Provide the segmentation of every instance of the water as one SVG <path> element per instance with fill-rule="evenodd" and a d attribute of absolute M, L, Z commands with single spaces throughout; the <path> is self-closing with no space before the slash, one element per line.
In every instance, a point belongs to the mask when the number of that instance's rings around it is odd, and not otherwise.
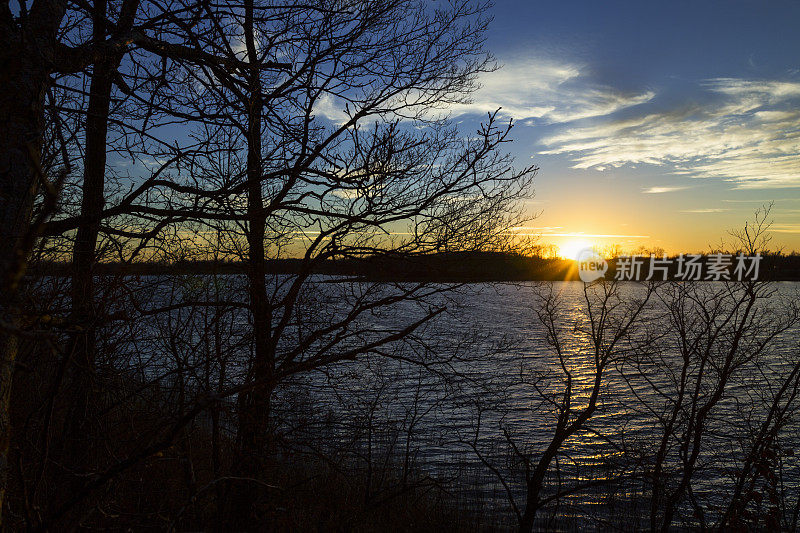
<path fill-rule="evenodd" d="M 512 522 L 508 495 L 524 506 L 524 472 L 520 455 L 536 462 L 553 435 L 568 370 L 573 378 L 572 407 L 578 411 L 585 407 L 595 378 L 595 352 L 584 284 L 577 282 L 498 284 L 471 284 L 447 294 L 435 293 L 373 309 L 299 349 L 308 335 L 342 319 L 356 301 L 378 301 L 413 286 L 405 284 L 332 283 L 320 276 L 303 291 L 279 345 L 279 353 L 296 352 L 296 362 L 309 361 L 333 341 L 340 353 L 371 343 L 422 318 L 432 309 L 444 306 L 447 310 L 399 341 L 381 345 L 356 359 L 289 376 L 277 395 L 276 412 L 286 437 L 306 449 L 347 456 L 354 465 L 394 465 L 397 474 L 409 463 L 417 466 L 415 473 L 455 479 L 461 488 Z M 552 493 L 578 483 L 593 482 L 624 472 L 637 475 L 647 468 L 663 430 L 663 421 L 676 394 L 680 367 L 680 338 L 669 326 L 668 289 L 653 295 L 632 326 L 631 333 L 619 342 L 605 367 L 597 408 L 587 423 L 564 443 L 552 465 L 547 489 Z M 788 320 L 800 283 L 775 283 L 771 293 L 757 303 L 756 321 L 751 323 L 731 378 L 709 418 L 692 487 L 694 497 L 711 523 L 729 499 L 733 478 L 747 448 L 747 438 L 764 419 L 764 406 L 777 382 L 798 359 L 798 325 L 768 335 Z M 210 368 L 200 346 L 208 345 L 209 317 L 178 310 L 168 324 L 144 321 L 136 325 L 141 333 L 130 364 L 166 373 L 173 365 L 156 346 L 176 330 L 190 353 L 183 366 L 206 369 L 217 380 L 221 372 L 232 383 L 239 379 L 249 354 L 247 315 L 233 308 L 225 318 L 226 343 Z M 626 482 L 569 495 L 561 500 L 557 512 L 562 524 L 574 514 L 576 528 L 591 514 L 605 521 L 613 507 L 618 522 L 634 528 L 644 511 L 640 500 L 645 490 L 640 482 Z M 781 463 L 781 486 L 787 501 L 796 498 L 800 473 L 794 450 L 799 448 L 797 417 L 780 430 L 776 444 Z M 703 402 L 712 396 L 728 343 L 717 340 L 698 396 Z M 724 325 L 726 316 L 738 316 L 722 283 L 705 283 L 694 296 L 718 301 L 719 323 Z M 165 291 L 160 281 L 151 284 L 153 302 L 208 293 L 208 284 L 189 280 L 174 291 Z M 643 285 L 623 284 L 608 322 L 624 321 L 629 305 L 645 295 Z M 557 333 L 564 369 L 540 312 L 546 295 L 559 295 L 551 330 Z M 221 289 L 228 299 L 241 295 L 241 277 L 227 276 Z M 692 509 L 684 502 L 676 525 L 697 525 Z M 679 450 L 669 448 L 668 463 L 679 470 L 682 464 Z M 285 294 L 289 277 L 273 279 L 274 294 Z M 756 349 L 768 340 L 767 348 L 759 354 Z M 689 374 L 702 371 L 694 364 Z"/>
<path fill-rule="evenodd" d="M 509 442 L 536 461 L 554 434 L 556 413 L 547 400 L 558 400 L 565 384 L 553 346 L 547 342 L 547 331 L 537 314 L 542 285 L 533 283 L 517 285 L 474 285 L 458 295 L 456 311 L 425 331 L 424 337 L 435 344 L 472 343 L 476 350 L 449 366 L 459 378 L 453 381 L 418 378 L 413 365 L 394 365 L 385 361 L 369 362 L 323 380 L 311 380 L 319 390 L 313 395 L 315 406 L 342 412 L 362 413 L 365 406 L 377 405 L 375 419 L 402 422 L 403 413 L 423 411 L 424 415 L 414 426 L 418 459 L 433 472 L 449 472 L 455 467 L 484 474 L 475 490 L 501 505 L 506 503 L 500 476 L 518 501 L 524 496 L 522 469 Z M 565 442 L 552 469 L 561 471 L 563 487 L 611 476 L 632 455 L 653 455 L 656 440 L 664 431 L 654 411 L 665 409 L 676 386 L 670 386 L 678 369 L 676 338 L 668 335 L 658 341 L 660 365 L 649 359 L 634 367 L 625 362 L 632 347 L 621 345 L 618 360 L 607 368 L 596 412 L 583 429 Z M 764 353 L 743 365 L 734 374 L 711 413 L 708 432 L 703 439 L 692 493 L 714 522 L 714 508 L 724 508 L 732 488 L 730 478 L 740 464 L 747 444 L 742 438 L 763 420 L 763 398 L 753 397 L 774 383 L 797 357 L 797 326 L 778 333 Z M 584 331 L 588 324 L 587 307 L 582 283 L 564 282 L 544 287 L 560 295 L 558 328 L 565 358 L 574 379 L 573 406 L 580 410 L 587 401 L 595 373 L 591 336 Z M 776 284 L 777 292 L 760 303 L 759 316 L 765 316 L 765 328 L 786 316 L 782 307 L 796 298 L 797 284 Z M 609 490 L 595 495 L 583 493 L 564 499 L 562 513 L 586 513 L 588 507 L 608 505 Z M 664 302 L 654 296 L 638 325 L 642 332 L 664 333 Z M 797 462 L 787 454 L 782 459 L 787 491 L 795 493 L 799 479 Z M 325 395 L 326 385 L 349 381 L 349 400 L 343 410 L 339 395 Z M 789 425 L 781 433 L 786 454 L 797 447 L 798 425 Z M 622 289 L 622 302 L 641 296 L 643 287 L 632 284 Z M 725 290 L 723 284 L 702 285 L 702 295 L 708 298 Z M 701 400 L 710 395 L 717 376 L 707 378 L 709 390 L 700 393 Z M 636 498 L 635 488 L 628 486 L 622 497 Z M 694 524 L 688 502 L 683 510 L 690 525 Z M 680 467 L 678 452 L 671 450 L 672 465 Z M 399 434 L 407 430 L 408 424 L 400 423 Z M 358 415 L 350 427 L 358 426 Z M 481 350 L 492 355 L 479 357 Z"/>

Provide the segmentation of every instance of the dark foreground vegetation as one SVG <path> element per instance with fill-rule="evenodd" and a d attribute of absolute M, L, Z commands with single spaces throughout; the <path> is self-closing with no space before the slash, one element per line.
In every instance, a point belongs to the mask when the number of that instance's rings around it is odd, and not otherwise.
<path fill-rule="evenodd" d="M 515 302 L 498 283 L 486 285 L 504 300 L 488 309 L 489 295 L 457 281 L 570 279 L 570 263 L 530 258 L 531 246 L 512 231 L 527 222 L 520 201 L 531 196 L 536 166 L 516 168 L 504 149 L 513 128 L 493 112 L 472 132 L 447 119 L 447 109 L 468 99 L 479 75 L 497 67 L 483 46 L 489 19 L 484 1 L 348 0 L 297 2 L 267 1 L 35 0 L 0 6 L 0 518 L 7 530 L 440 530 L 612 528 L 623 529 L 797 529 L 800 518 L 796 447 L 800 369 L 797 346 L 798 298 L 768 281 L 568 285 L 581 289 L 571 302 L 551 282 L 525 286 L 527 307 L 495 329 L 487 325 Z M 762 210 L 730 246 L 731 252 L 768 255 L 767 213 Z M 768 256 L 771 280 L 796 277 L 796 257 Z M 320 272 L 344 275 L 336 284 L 320 279 Z"/>

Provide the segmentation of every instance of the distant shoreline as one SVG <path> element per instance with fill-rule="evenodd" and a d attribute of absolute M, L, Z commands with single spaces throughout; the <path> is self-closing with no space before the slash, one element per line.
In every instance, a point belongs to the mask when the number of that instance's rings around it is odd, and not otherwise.
<path fill-rule="evenodd" d="M 312 274 L 335 275 L 368 281 L 388 281 L 463 283 L 540 281 L 580 281 L 576 265 L 572 260 L 543 258 L 491 252 L 455 252 L 410 256 L 388 255 L 361 258 L 323 261 L 312 269 Z M 203 274 L 207 275 L 246 274 L 247 263 L 228 261 L 177 261 L 179 262 L 99 263 L 96 267 L 96 275 L 182 275 Z M 758 279 L 773 281 L 800 281 L 800 255 L 774 255 L 763 256 Z M 28 276 L 72 276 L 72 264 L 65 262 L 39 262 L 31 264 L 28 270 Z M 297 274 L 304 269 L 301 259 L 278 259 L 267 261 L 267 272 L 271 274 Z M 611 259 L 607 278 L 612 278 L 616 270 L 615 260 Z M 670 271 L 668 279 L 675 279 L 675 271 Z"/>

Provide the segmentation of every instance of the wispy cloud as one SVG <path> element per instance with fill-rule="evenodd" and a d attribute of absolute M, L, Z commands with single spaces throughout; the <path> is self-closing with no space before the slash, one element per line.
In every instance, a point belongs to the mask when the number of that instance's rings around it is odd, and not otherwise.
<path fill-rule="evenodd" d="M 643 190 L 642 192 L 645 194 L 658 194 L 674 192 L 684 190 L 690 188 L 686 186 L 655 186 Z"/>
<path fill-rule="evenodd" d="M 575 237 L 598 238 L 615 238 L 648 239 L 650 238 L 650 235 L 638 235 L 616 234 L 593 234 L 577 232 L 573 232 L 571 233 L 560 233 L 548 234 L 548 236 L 563 237 Z"/>
<path fill-rule="evenodd" d="M 581 119 L 607 115 L 626 108 L 650 101 L 654 96 L 654 92 L 627 93 L 593 82 L 582 66 L 549 60 L 528 58 L 508 61 L 501 69 L 484 75 L 480 80 L 481 88 L 473 94 L 470 103 L 454 105 L 448 109 L 455 115 L 474 113 L 484 114 L 501 108 L 503 114 L 528 123 L 565 123 Z"/>
<path fill-rule="evenodd" d="M 597 234 L 581 232 L 558 232 L 555 230 L 563 230 L 563 226 L 544 226 L 540 227 L 532 226 L 519 226 L 510 229 L 516 234 L 526 236 L 540 235 L 548 237 L 566 237 L 599 238 L 628 238 L 649 239 L 650 235 L 607 234 Z"/>
<path fill-rule="evenodd" d="M 566 125 L 562 131 L 541 141 L 549 148 L 542 153 L 566 155 L 572 159 L 574 168 L 604 168 L 640 164 L 666 165 L 676 174 L 697 178 L 713 178 L 734 182 L 737 188 L 771 188 L 800 186 L 800 86 L 800 82 L 721 78 L 703 81 L 696 88 L 705 99 L 705 103 L 685 103 L 655 112 L 644 109 L 623 118 L 606 116 L 590 125 Z"/>
<path fill-rule="evenodd" d="M 772 232 L 781 233 L 800 233 L 800 224 L 779 224 L 770 226 L 769 230 Z"/>
<path fill-rule="evenodd" d="M 732 203 L 748 203 L 765 204 L 769 204 L 774 201 L 774 198 L 770 199 L 722 199 L 721 202 Z M 791 198 L 781 197 L 780 202 L 792 201 L 800 201 L 800 198 Z"/>
<path fill-rule="evenodd" d="M 564 228 L 561 226 L 517 226 L 515 227 L 509 228 L 513 231 L 534 230 L 542 232 L 551 232 L 557 230 L 563 229 Z"/>
<path fill-rule="evenodd" d="M 728 211 L 727 209 L 719 208 L 703 208 L 701 209 L 697 209 L 685 210 L 681 211 L 682 213 L 701 214 L 714 213 L 718 213 Z"/>

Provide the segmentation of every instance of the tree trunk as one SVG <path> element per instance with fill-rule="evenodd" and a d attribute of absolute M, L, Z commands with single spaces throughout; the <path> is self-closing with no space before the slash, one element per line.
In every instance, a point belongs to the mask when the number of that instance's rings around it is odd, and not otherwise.
<path fill-rule="evenodd" d="M 78 227 L 73 250 L 72 307 L 73 320 L 81 329 L 72 337 L 68 353 L 73 358 L 69 380 L 70 384 L 71 412 L 66 438 L 83 440 L 89 436 L 85 430 L 85 423 L 91 418 L 88 409 L 94 404 L 92 400 L 94 385 L 97 317 L 94 278 L 96 259 L 96 249 L 102 212 L 104 205 L 104 177 L 107 157 L 106 146 L 111 97 L 112 81 L 121 57 L 116 54 L 96 62 L 93 68 L 87 114 L 84 169 L 81 210 L 81 222 Z M 93 21 L 93 36 L 96 42 L 102 42 L 106 34 L 106 0 L 96 0 Z M 90 448 L 80 444 L 75 451 L 83 454 Z"/>
<path fill-rule="evenodd" d="M 533 492 L 528 492 L 527 502 L 525 510 L 520 521 L 519 529 L 520 533 L 530 533 L 533 531 L 534 521 L 537 514 L 539 505 L 538 502 L 539 494 L 537 489 L 534 494 Z"/>
<path fill-rule="evenodd" d="M 531 533 L 533 529 L 535 518 L 541 506 L 540 496 L 547 471 L 552 460 L 555 456 L 563 441 L 560 435 L 556 435 L 551 444 L 545 452 L 535 468 L 530 480 L 527 483 L 526 506 L 520 521 L 520 525 L 519 529 L 520 533 Z"/>
<path fill-rule="evenodd" d="M 44 118 L 44 97 L 49 79 L 49 67 L 57 28 L 64 14 L 64 3 L 53 2 L 31 7 L 30 23 L 36 32 L 28 32 L 18 26 L 6 5 L 0 14 L 0 122 L 0 249 L 0 339 L 0 524 L 2 524 L 2 510 L 8 482 L 8 461 L 10 445 L 10 400 L 14 367 L 18 351 L 18 337 L 14 331 L 19 325 L 16 308 L 18 284 L 25 270 L 29 248 L 22 244 L 30 229 L 33 200 L 37 190 Z"/>
<path fill-rule="evenodd" d="M 0 259 L 3 263 L 0 296 L 0 319 L 2 323 L 0 330 L 0 510 L 4 499 L 7 485 L 8 465 L 8 455 L 10 443 L 10 400 L 13 372 L 18 350 L 18 337 L 13 331 L 19 326 L 16 307 L 17 293 L 17 284 L 24 273 L 26 262 L 21 244 L 25 234 L 29 229 L 32 205 L 36 189 L 36 175 L 31 157 L 37 155 L 41 142 L 41 122 L 45 74 L 17 64 L 6 72 L 6 79 L 11 81 L 11 85 L 4 83 L 0 96 L 0 122 L 4 125 L 0 130 L 0 177 L 2 189 L 0 193 Z M 9 66 L 10 59 L 4 56 L 4 64 Z"/>
<path fill-rule="evenodd" d="M 249 377 L 252 387 L 239 396 L 239 446 L 238 475 L 259 480 L 263 477 L 265 455 L 269 453 L 269 433 L 270 399 L 274 386 L 273 379 L 275 359 L 271 343 L 271 330 L 272 316 L 266 285 L 266 262 L 264 242 L 266 225 L 262 189 L 261 137 L 263 102 L 253 27 L 253 6 L 250 0 L 245 7 L 245 24 L 244 30 L 249 62 L 257 64 L 250 74 L 250 101 L 248 105 L 248 117 L 247 140 L 248 145 L 247 164 L 248 274 L 250 309 L 253 318 L 254 358 Z M 257 499 L 256 495 L 264 489 L 258 485 L 240 483 L 235 499 L 237 519 L 244 520 L 245 527 L 254 527 L 258 516 L 255 508 Z"/>

